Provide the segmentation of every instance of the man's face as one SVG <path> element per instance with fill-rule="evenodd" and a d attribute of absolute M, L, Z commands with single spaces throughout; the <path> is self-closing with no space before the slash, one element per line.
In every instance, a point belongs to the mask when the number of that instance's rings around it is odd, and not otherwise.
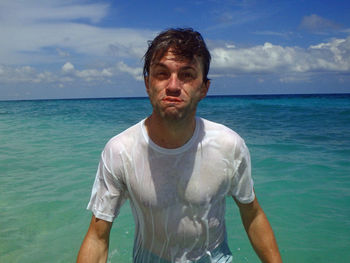
<path fill-rule="evenodd" d="M 161 59 L 151 63 L 149 74 L 145 79 L 146 89 L 153 107 L 153 113 L 158 115 L 163 118 L 169 120 L 180 120 L 189 117 L 194 117 L 198 102 L 206 96 L 210 83 L 208 80 L 205 84 L 203 81 L 203 71 L 199 59 L 195 57 L 192 61 L 180 59 L 173 54 L 170 48 Z"/>

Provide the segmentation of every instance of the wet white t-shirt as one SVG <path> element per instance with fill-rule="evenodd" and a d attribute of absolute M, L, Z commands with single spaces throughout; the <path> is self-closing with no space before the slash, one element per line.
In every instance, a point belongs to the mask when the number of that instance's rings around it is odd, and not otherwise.
<path fill-rule="evenodd" d="M 196 127 L 192 138 L 182 147 L 174 149 L 167 149 L 160 147 L 150 140 L 144 125 L 144 120 L 112 138 L 106 145 L 102 153 L 100 162 L 88 207 L 97 218 L 112 222 L 119 212 L 120 208 L 126 199 L 129 199 L 136 224 L 135 228 L 136 237 L 134 245 L 134 258 L 145 250 L 158 257 L 173 262 L 185 262 L 197 259 L 207 255 L 226 240 L 225 215 L 225 200 L 227 196 L 232 196 L 242 203 L 251 203 L 254 199 L 253 182 L 251 176 L 251 165 L 249 152 L 242 138 L 232 130 L 222 125 L 200 118 L 196 118 Z"/>

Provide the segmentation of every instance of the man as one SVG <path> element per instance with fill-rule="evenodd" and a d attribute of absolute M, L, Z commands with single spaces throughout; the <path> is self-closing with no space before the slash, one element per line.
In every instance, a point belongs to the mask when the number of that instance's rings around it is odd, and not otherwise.
<path fill-rule="evenodd" d="M 210 61 L 210 55 L 200 34 L 190 29 L 170 29 L 161 33 L 151 42 L 145 55 L 144 74 L 144 81 L 153 109 L 152 115 L 111 139 L 103 151 L 88 207 L 93 213 L 89 229 L 78 254 L 78 262 L 106 262 L 108 252 L 109 236 L 112 223 L 125 200 L 129 199 L 136 225 L 133 258 L 134 262 L 232 262 L 232 255 L 227 244 L 225 221 L 225 204 L 226 196 L 232 196 L 239 207 L 243 223 L 253 247 L 263 262 L 282 262 L 274 236 L 268 221 L 255 196 L 251 174 L 249 152 L 243 140 L 233 131 L 222 125 L 199 118 L 195 116 L 198 102 L 206 96 L 211 82 L 207 77 Z"/>

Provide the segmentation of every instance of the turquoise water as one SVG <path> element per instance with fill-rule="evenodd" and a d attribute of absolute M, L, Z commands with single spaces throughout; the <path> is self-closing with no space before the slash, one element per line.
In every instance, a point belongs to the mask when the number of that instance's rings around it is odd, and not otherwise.
<path fill-rule="evenodd" d="M 284 262 L 350 262 L 350 95 L 324 96 L 276 96 L 210 97 L 201 102 L 198 113 L 202 117 L 225 124 L 238 132 L 245 140 L 251 151 L 256 194 L 275 231 Z M 89 199 L 90 193 L 101 151 L 108 139 L 146 116 L 152 111 L 147 99 L 98 99 L 88 100 L 9 101 L 0 103 L 0 262 L 74 262 L 82 240 L 86 232 L 91 215 L 85 208 Z M 133 219 L 127 203 L 113 226 L 111 237 L 109 262 L 131 262 L 133 239 Z M 235 262 L 259 262 L 250 246 L 241 224 L 237 208 L 232 200 L 228 200 L 227 219 L 229 244 L 234 255 Z"/>

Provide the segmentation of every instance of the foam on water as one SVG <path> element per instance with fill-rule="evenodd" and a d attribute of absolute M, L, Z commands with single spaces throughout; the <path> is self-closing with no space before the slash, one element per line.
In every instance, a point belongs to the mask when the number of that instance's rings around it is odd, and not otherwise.
<path fill-rule="evenodd" d="M 218 97 L 208 98 L 201 102 L 198 114 L 202 117 L 225 124 L 239 133 L 246 141 L 252 155 L 253 173 L 257 195 L 274 229 L 285 262 L 350 262 L 350 166 L 350 96 L 340 96 Z M 101 150 L 109 138 L 142 119 L 152 111 L 146 99 L 106 99 L 102 100 L 73 100 L 0 102 L 0 262 L 73 262 L 87 229 L 91 215 L 86 209 Z M 131 262 L 132 247 L 134 234 L 131 212 L 127 203 L 112 228 L 109 262 Z M 258 262 L 241 225 L 238 211 L 233 201 L 228 200 L 227 219 L 229 244 L 237 262 Z"/>

